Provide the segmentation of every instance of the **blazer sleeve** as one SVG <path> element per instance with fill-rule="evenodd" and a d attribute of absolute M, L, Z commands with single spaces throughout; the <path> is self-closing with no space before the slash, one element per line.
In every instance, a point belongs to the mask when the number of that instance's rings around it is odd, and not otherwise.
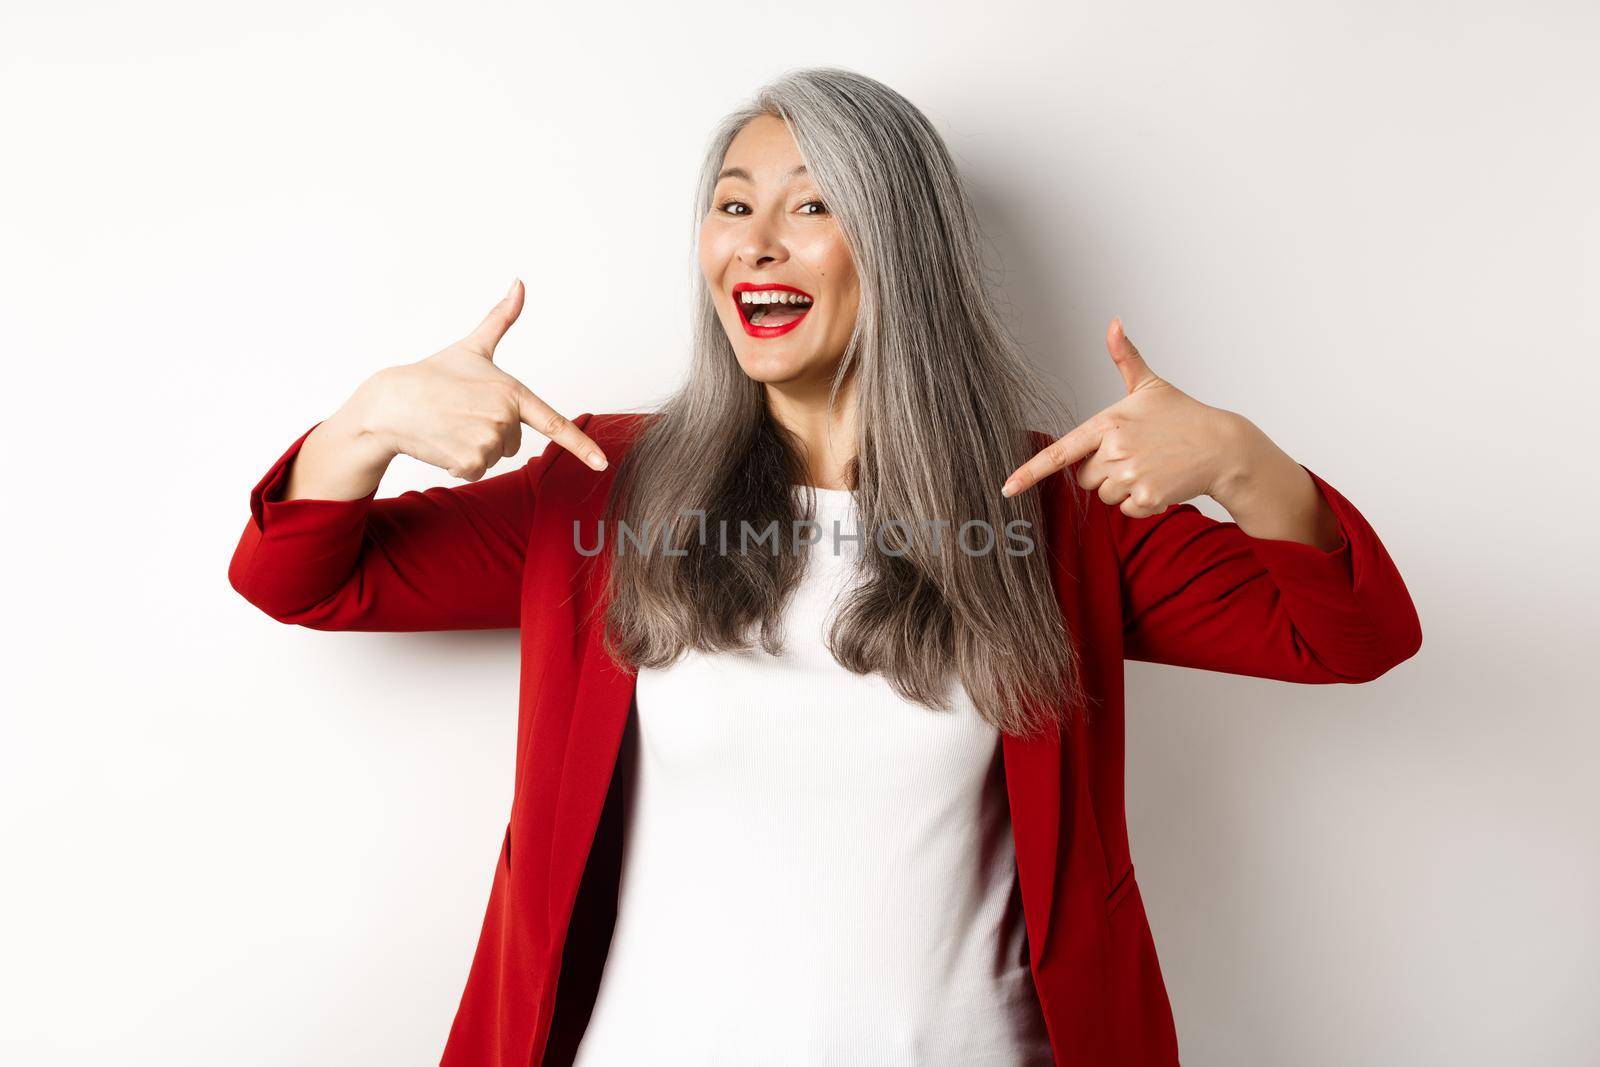
<path fill-rule="evenodd" d="M 1346 498 L 1314 472 L 1305 468 L 1338 520 L 1341 542 L 1329 551 L 1294 541 L 1252 538 L 1231 521 L 1214 520 L 1186 502 L 1153 517 L 1134 519 L 1088 494 L 1109 521 L 1121 572 L 1125 658 L 1303 683 L 1361 682 L 1375 679 L 1419 651 L 1422 636 L 1417 612 L 1396 566 L 1371 526 Z"/>
<path fill-rule="evenodd" d="M 229 584 L 249 602 L 277 621 L 321 630 L 400 631 L 512 628 L 519 626 L 522 567 L 540 482 L 562 449 L 553 443 L 520 467 L 457 486 L 411 490 L 391 498 L 375 499 L 376 490 L 357 500 L 281 499 L 292 465 L 306 438 L 320 421 L 302 434 L 267 471 L 249 495 L 250 515 L 229 564 Z M 592 416 L 584 414 L 573 420 L 581 430 Z"/>

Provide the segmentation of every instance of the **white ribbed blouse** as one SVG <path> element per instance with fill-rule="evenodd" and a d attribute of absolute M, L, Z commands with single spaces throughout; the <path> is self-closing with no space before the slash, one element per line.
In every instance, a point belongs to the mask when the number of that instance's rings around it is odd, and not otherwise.
<path fill-rule="evenodd" d="M 577 1054 L 576 1067 L 752 1067 L 860 1065 L 864 1067 L 1036 1067 L 1053 1063 L 1029 968 L 998 732 L 975 712 L 958 678 L 951 676 L 953 711 L 939 712 L 903 700 L 880 675 L 856 676 L 835 662 L 824 643 L 832 603 L 856 576 L 859 545 L 833 535 L 859 532 L 853 495 L 845 490 L 812 489 L 823 532 L 785 614 L 785 653 L 690 654 L 665 670 L 640 670 L 636 690 L 638 736 L 618 757 L 624 791 L 624 843 L 617 920 L 594 1010 Z"/>

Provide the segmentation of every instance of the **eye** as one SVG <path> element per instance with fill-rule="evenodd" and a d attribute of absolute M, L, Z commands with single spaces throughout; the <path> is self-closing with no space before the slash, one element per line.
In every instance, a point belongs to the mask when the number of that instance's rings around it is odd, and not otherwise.
<path fill-rule="evenodd" d="M 740 217 L 750 213 L 749 206 L 738 200 L 728 200 L 717 204 L 717 210 L 722 213 Z M 799 206 L 802 214 L 813 216 L 824 215 L 829 213 L 824 203 L 819 200 L 810 200 Z M 736 207 L 742 208 L 742 211 L 732 211 L 728 209 Z M 819 209 L 814 211 L 804 210 L 812 207 Z"/>

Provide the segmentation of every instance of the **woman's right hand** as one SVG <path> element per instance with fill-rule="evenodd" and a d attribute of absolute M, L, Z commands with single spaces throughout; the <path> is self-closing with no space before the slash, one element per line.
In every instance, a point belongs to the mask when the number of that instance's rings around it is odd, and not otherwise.
<path fill-rule="evenodd" d="M 375 491 L 387 466 L 397 454 L 408 455 L 469 481 L 478 481 L 497 461 L 520 451 L 522 425 L 530 426 L 598 471 L 608 464 L 601 449 L 569 420 L 557 413 L 528 387 L 493 364 L 495 348 L 522 308 L 524 289 L 519 280 L 467 337 L 418 362 L 383 369 L 363 383 L 342 407 L 312 430 L 303 442 L 279 499 L 354 500 Z"/>
<path fill-rule="evenodd" d="M 364 438 L 390 456 L 406 454 L 469 481 L 476 481 L 501 458 L 515 455 L 520 450 L 522 426 L 526 424 L 599 471 L 607 466 L 603 453 L 591 439 L 526 386 L 493 363 L 496 346 L 523 309 L 524 286 L 516 279 L 508 293 L 467 337 L 418 362 L 384 369 L 367 381 L 350 400 L 348 424 L 359 427 Z"/>

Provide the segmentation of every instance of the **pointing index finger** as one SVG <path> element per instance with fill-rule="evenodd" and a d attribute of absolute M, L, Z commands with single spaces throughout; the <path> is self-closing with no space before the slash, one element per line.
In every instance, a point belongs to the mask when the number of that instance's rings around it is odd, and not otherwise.
<path fill-rule="evenodd" d="M 553 443 L 574 454 L 595 470 L 605 470 L 608 464 L 607 458 L 597 444 L 579 429 L 574 423 L 557 412 L 524 385 L 519 390 L 519 417 L 522 422 L 550 439 Z"/>
<path fill-rule="evenodd" d="M 1044 448 L 1011 474 L 1001 489 L 1002 496 L 1011 497 L 1032 487 L 1049 475 L 1064 468 L 1095 451 L 1103 438 L 1105 431 L 1102 418 L 1097 414 L 1079 425 L 1067 434 Z"/>

